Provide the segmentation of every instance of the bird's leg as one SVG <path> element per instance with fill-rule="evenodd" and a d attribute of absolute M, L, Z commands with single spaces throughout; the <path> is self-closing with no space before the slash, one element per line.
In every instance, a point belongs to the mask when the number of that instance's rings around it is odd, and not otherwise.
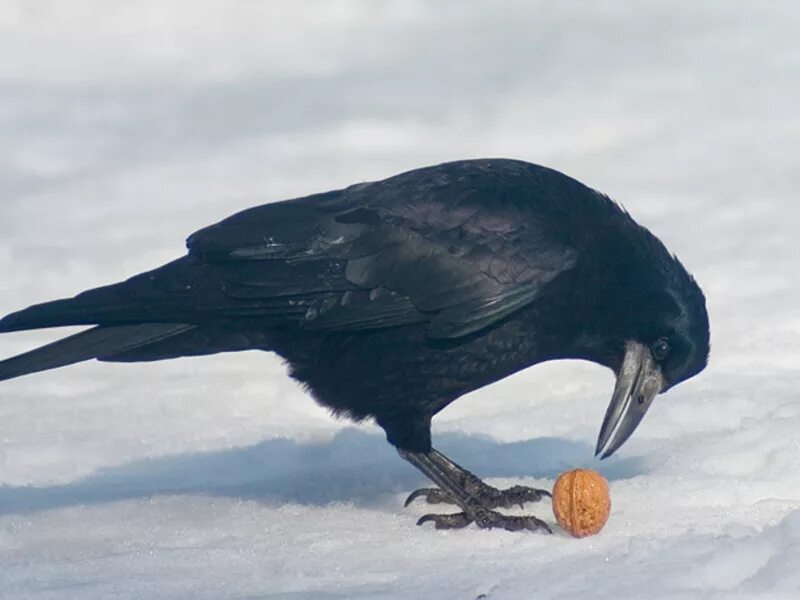
<path fill-rule="evenodd" d="M 462 473 L 465 471 L 435 451 L 427 452 L 411 452 L 398 449 L 400 456 L 416 467 L 432 481 L 447 497 L 449 502 L 456 504 L 463 511 L 459 513 L 441 515 L 431 514 L 425 515 L 418 520 L 417 525 L 433 520 L 437 529 L 450 529 L 461 528 L 475 522 L 478 527 L 487 529 L 500 528 L 511 531 L 544 529 L 551 533 L 550 527 L 543 521 L 533 516 L 506 516 L 485 505 L 475 490 L 478 487 L 465 480 Z M 469 474 L 472 479 L 479 481 L 474 475 Z"/>
<path fill-rule="evenodd" d="M 480 500 L 481 504 L 488 508 L 509 508 L 513 506 L 523 507 L 525 502 L 536 502 L 542 498 L 551 496 L 550 491 L 523 486 L 514 486 L 504 490 L 500 490 L 485 483 L 472 473 L 455 463 L 433 448 L 429 454 L 432 460 L 473 496 Z M 455 500 L 444 490 L 440 488 L 422 488 L 411 493 L 405 503 L 407 507 L 415 498 L 424 497 L 429 504 L 447 503 L 454 504 Z"/>

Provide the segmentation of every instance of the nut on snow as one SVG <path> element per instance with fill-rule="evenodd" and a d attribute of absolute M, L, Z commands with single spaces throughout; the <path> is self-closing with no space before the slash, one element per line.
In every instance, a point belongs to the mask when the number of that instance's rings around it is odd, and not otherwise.
<path fill-rule="evenodd" d="M 610 497 L 607 483 L 603 476 L 595 471 L 587 469 L 576 469 L 562 473 L 555 482 L 552 497 L 553 511 L 560 526 L 575 537 L 582 537 L 598 533 L 606 523 L 610 513 Z"/>

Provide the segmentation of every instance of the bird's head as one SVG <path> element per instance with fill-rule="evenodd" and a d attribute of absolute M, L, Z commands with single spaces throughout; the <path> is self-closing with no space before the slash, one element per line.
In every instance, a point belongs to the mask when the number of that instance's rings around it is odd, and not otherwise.
<path fill-rule="evenodd" d="M 674 256 L 668 254 L 661 244 L 655 240 L 659 250 L 664 249 L 653 272 L 626 279 L 627 299 L 621 312 L 624 334 L 618 338 L 611 365 L 617 376 L 615 388 L 598 437 L 596 455 L 606 459 L 624 444 L 639 424 L 656 396 L 702 371 L 707 363 L 710 347 L 709 323 L 704 296 L 697 283 Z"/>

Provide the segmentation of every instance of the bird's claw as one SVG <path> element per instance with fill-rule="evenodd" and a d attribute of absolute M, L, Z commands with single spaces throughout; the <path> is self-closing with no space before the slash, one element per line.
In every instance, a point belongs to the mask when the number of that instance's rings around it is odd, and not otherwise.
<path fill-rule="evenodd" d="M 408 496 L 404 503 L 404 507 L 408 507 L 414 500 L 423 496 L 428 504 L 437 504 L 444 503 L 451 504 L 455 503 L 452 497 L 438 488 L 422 488 L 414 491 Z"/>
<path fill-rule="evenodd" d="M 493 509 L 498 508 L 506 508 L 540 500 L 551 495 L 548 491 L 522 486 L 514 486 L 505 490 L 499 490 L 486 484 L 473 474 L 454 463 L 435 450 L 427 453 L 417 453 L 399 450 L 401 456 L 419 469 L 439 487 L 418 489 L 411 493 L 405 501 L 405 507 L 418 498 L 423 498 L 430 504 L 455 504 L 462 511 L 450 514 L 426 514 L 417 520 L 417 524 L 421 525 L 432 521 L 437 529 L 460 529 L 474 523 L 481 529 L 503 529 L 508 531 L 541 530 L 553 533 L 547 523 L 533 516 L 507 516 Z"/>
<path fill-rule="evenodd" d="M 544 497 L 551 497 L 551 493 L 546 490 L 516 485 L 504 490 L 494 490 L 499 493 L 493 498 L 493 501 L 485 502 L 483 496 L 481 499 L 485 504 L 491 508 L 509 508 L 513 506 L 518 506 L 523 509 L 526 502 L 538 502 Z"/>
<path fill-rule="evenodd" d="M 474 522 L 480 529 L 503 529 L 507 531 L 520 531 L 525 530 L 534 531 L 542 529 L 549 533 L 553 533 L 550 526 L 544 521 L 533 516 L 508 516 L 492 510 L 488 510 L 483 507 L 478 507 L 467 512 L 448 514 L 426 514 L 417 521 L 418 526 L 430 521 L 435 523 L 435 529 L 461 529 Z"/>
<path fill-rule="evenodd" d="M 450 514 L 426 514 L 419 518 L 417 522 L 418 526 L 430 521 L 435 523 L 435 529 L 462 529 L 474 521 L 464 512 Z"/>
<path fill-rule="evenodd" d="M 489 509 L 500 508 L 509 508 L 515 506 L 523 508 L 526 502 L 536 502 L 545 497 L 551 497 L 550 491 L 523 486 L 516 486 L 503 490 L 496 489 L 481 482 L 482 486 L 473 492 L 475 498 L 480 501 L 481 505 Z M 456 504 L 455 500 L 450 495 L 438 488 L 422 488 L 410 493 L 403 506 L 408 506 L 417 498 L 424 497 L 428 504 Z"/>

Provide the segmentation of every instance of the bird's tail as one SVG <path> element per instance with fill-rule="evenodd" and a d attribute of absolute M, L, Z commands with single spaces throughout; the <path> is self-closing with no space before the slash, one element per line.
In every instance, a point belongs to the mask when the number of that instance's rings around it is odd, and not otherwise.
<path fill-rule="evenodd" d="M 79 325 L 94 325 L 98 324 L 115 325 L 140 323 L 157 315 L 158 305 L 153 306 L 151 310 L 145 312 L 140 305 L 114 296 L 120 286 L 116 285 L 90 290 L 73 298 L 56 300 L 34 305 L 0 318 L 0 333 L 55 327 Z M 163 320 L 158 317 L 151 320 Z"/>
<path fill-rule="evenodd" d="M 182 323 L 199 299 L 188 294 L 186 289 L 194 289 L 192 284 L 204 277 L 190 257 L 182 257 L 157 269 L 137 275 L 125 281 L 87 290 L 73 297 L 50 301 L 34 305 L 0 318 L 0 333 L 43 328 L 82 325 L 118 326 L 145 323 Z"/>
<path fill-rule="evenodd" d="M 195 325 L 170 323 L 145 323 L 131 325 L 99 326 L 59 340 L 25 353 L 0 361 L 0 381 L 96 358 L 102 360 L 114 360 L 115 356 L 129 355 L 144 347 L 153 347 L 170 338 L 179 337 L 189 331 L 195 329 Z"/>
<path fill-rule="evenodd" d="M 152 271 L 140 274 L 120 283 L 88 290 L 72 298 L 61 299 L 31 306 L 0 319 L 0 333 L 52 327 L 85 325 L 94 327 L 82 332 L 0 362 L 0 381 L 92 359 L 113 362 L 139 362 L 253 349 L 271 349 L 274 336 L 265 319 L 233 319 L 200 311 L 199 306 L 210 302 L 223 308 L 228 298 L 204 295 L 208 290 L 200 289 L 204 277 L 191 257 L 183 257 Z"/>

